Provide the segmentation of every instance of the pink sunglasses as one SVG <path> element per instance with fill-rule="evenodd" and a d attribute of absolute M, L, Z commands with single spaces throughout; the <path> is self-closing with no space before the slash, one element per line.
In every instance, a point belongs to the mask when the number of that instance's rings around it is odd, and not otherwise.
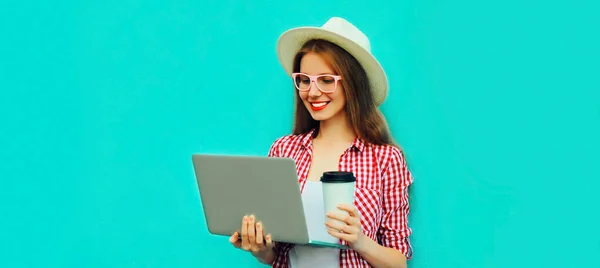
<path fill-rule="evenodd" d="M 321 92 L 326 93 L 330 93 L 334 92 L 337 87 L 338 81 L 343 79 L 338 75 L 322 74 L 324 75 L 310 75 L 302 73 L 292 73 L 292 77 L 294 82 L 295 87 L 300 91 L 306 91 L 310 90 L 310 86 L 314 83 Z"/>

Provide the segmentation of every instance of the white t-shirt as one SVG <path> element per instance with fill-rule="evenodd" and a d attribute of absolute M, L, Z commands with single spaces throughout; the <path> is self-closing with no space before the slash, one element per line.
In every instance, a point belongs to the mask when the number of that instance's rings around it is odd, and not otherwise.
<path fill-rule="evenodd" d="M 299 245 L 295 245 L 289 252 L 289 263 L 292 268 L 313 268 L 317 267 L 322 268 L 339 268 L 339 249 L 333 248 L 321 248 Z M 310 232 L 316 228 L 321 228 L 326 229 L 325 222 L 325 216 L 322 192 L 322 186 L 321 182 L 315 182 L 307 180 L 302 194 L 302 198 L 308 230 Z"/>

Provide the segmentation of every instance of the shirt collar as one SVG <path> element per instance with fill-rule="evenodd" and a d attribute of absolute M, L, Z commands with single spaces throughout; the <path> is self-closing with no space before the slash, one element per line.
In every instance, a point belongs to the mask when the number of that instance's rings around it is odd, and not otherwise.
<path fill-rule="evenodd" d="M 315 132 L 315 129 L 311 129 L 310 131 L 305 134 L 302 138 L 302 142 L 301 143 L 302 145 L 305 149 L 310 148 L 312 149 L 312 144 L 313 136 Z M 355 148 L 356 149 L 360 152 L 364 151 L 366 145 L 364 141 L 360 138 L 356 137 L 351 146 L 351 148 Z"/>
<path fill-rule="evenodd" d="M 361 138 L 357 137 L 356 137 L 352 145 L 352 147 L 353 147 L 359 150 L 359 152 L 363 152 L 365 147 L 365 143 Z"/>
<path fill-rule="evenodd" d="M 302 138 L 302 145 L 305 149 L 310 148 L 312 148 L 312 141 L 315 130 L 316 129 L 311 129 L 310 131 L 305 134 L 304 135 Z"/>

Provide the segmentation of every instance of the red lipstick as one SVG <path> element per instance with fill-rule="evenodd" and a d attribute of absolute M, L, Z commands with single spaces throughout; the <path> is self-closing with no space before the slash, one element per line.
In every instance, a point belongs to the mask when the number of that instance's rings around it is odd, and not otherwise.
<path fill-rule="evenodd" d="M 314 103 L 310 103 L 310 106 L 313 111 L 319 111 L 324 109 L 325 108 L 326 108 L 329 103 L 330 102 L 312 102 Z"/>

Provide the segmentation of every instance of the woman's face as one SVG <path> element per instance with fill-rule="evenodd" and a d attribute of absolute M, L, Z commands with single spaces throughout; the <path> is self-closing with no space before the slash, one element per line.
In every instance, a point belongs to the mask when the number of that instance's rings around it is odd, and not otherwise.
<path fill-rule="evenodd" d="M 329 75 L 331 76 L 322 76 L 312 81 L 309 77 L 302 75 L 297 76 L 295 80 L 297 86 L 301 88 L 299 95 L 305 106 L 315 121 L 325 121 L 335 117 L 343 117 L 346 100 L 341 83 L 333 76 L 338 76 L 329 66 L 323 57 L 314 53 L 308 53 L 302 57 L 300 64 L 300 73 L 312 76 Z"/>

